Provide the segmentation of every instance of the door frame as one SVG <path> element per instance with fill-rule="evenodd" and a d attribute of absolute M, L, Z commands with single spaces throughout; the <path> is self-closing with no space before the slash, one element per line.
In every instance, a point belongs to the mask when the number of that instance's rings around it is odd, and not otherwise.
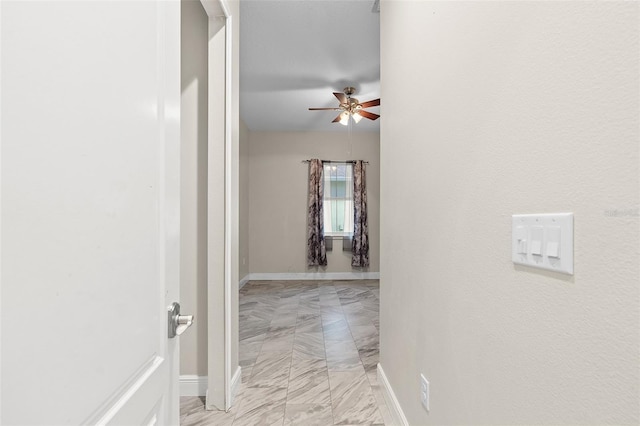
<path fill-rule="evenodd" d="M 235 375 L 232 378 L 232 287 L 232 228 L 233 224 L 232 193 L 233 176 L 232 171 L 232 101 L 233 27 L 233 18 L 226 0 L 200 0 L 208 18 L 209 26 L 209 41 L 211 45 L 211 35 L 214 30 L 224 29 L 224 52 L 209 47 L 208 68 L 211 69 L 217 61 L 224 59 L 224 213 L 224 257 L 223 304 L 214 296 L 219 292 L 218 283 L 209 276 L 207 280 L 207 326 L 208 387 L 206 402 L 206 409 L 220 409 L 229 410 L 233 401 L 232 389 Z M 221 308 L 224 312 L 224 345 L 223 349 L 224 367 L 222 396 L 217 385 L 221 377 L 217 372 L 220 367 L 211 364 L 219 360 L 211 354 L 221 349 L 211 337 L 211 331 L 219 327 L 219 316 L 214 315 L 215 310 Z M 212 112 L 212 102 L 211 89 L 216 82 L 209 71 L 209 111 Z M 220 142 L 209 125 L 209 143 Z M 207 246 L 211 247 L 214 242 L 208 241 Z M 207 165 L 208 174 L 212 169 Z"/>

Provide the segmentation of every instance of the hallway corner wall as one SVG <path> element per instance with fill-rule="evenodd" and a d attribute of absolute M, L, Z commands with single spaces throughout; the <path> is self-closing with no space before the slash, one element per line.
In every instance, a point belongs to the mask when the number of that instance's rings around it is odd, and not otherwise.
<path fill-rule="evenodd" d="M 640 420 L 638 307 L 640 274 L 640 167 L 640 65 L 639 8 L 638 2 L 422 2 L 383 0 L 381 4 L 381 74 L 382 78 L 381 165 L 381 298 L 380 363 L 410 424 L 638 424 Z M 515 266 L 511 260 L 511 214 L 574 212 L 574 276 Z M 423 409 L 420 400 L 420 373 L 430 381 L 430 412 Z"/>
<path fill-rule="evenodd" d="M 241 262 L 239 258 L 240 250 L 240 229 L 241 225 L 240 210 L 241 197 L 240 188 L 241 180 L 240 159 L 241 139 L 243 135 L 243 124 L 240 119 L 239 106 L 240 82 L 239 72 L 240 66 L 240 6 L 239 1 L 229 1 L 228 3 L 233 20 L 232 31 L 232 40 L 231 89 L 232 93 L 231 106 L 231 139 L 231 183 L 231 241 L 230 302 L 231 307 L 230 318 L 230 335 L 229 339 L 231 343 L 229 364 L 230 368 L 229 377 L 231 383 L 239 371 L 239 288 Z M 233 382 L 229 386 L 233 393 Z M 233 394 L 229 397 L 233 399 Z"/>
<path fill-rule="evenodd" d="M 207 161 L 208 62 L 208 19 L 200 1 L 184 0 L 181 3 L 181 71 L 182 87 L 181 110 L 181 269 L 180 273 L 181 289 L 181 310 L 186 314 L 195 315 L 196 319 L 190 329 L 181 337 L 180 375 L 207 376 Z"/>
<path fill-rule="evenodd" d="M 240 220 L 239 229 L 239 279 L 243 280 L 249 275 L 250 271 L 249 240 L 249 149 L 249 130 L 244 122 L 240 119 L 239 134 L 239 215 Z"/>

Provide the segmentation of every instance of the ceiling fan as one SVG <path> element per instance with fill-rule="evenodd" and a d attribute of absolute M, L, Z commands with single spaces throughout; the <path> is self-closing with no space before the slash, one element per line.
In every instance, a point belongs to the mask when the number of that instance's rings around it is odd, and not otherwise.
<path fill-rule="evenodd" d="M 351 116 L 356 124 L 364 117 L 373 120 L 379 119 L 380 115 L 366 111 L 363 109 L 380 105 L 380 99 L 371 100 L 369 101 L 360 103 L 356 98 L 351 97 L 355 92 L 355 88 L 351 87 L 347 87 L 343 89 L 343 93 L 337 92 L 333 93 L 340 103 L 338 107 L 328 108 L 309 108 L 309 110 L 327 110 L 342 111 L 332 122 L 339 122 L 340 124 L 347 125 Z"/>

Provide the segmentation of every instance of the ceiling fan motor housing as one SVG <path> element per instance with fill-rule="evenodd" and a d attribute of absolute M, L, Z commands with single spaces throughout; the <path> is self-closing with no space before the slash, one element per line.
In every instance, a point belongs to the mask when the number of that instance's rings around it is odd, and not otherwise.
<path fill-rule="evenodd" d="M 343 89 L 344 94 L 350 97 L 351 95 L 355 93 L 356 89 L 353 87 L 347 87 Z"/>
<path fill-rule="evenodd" d="M 344 104 L 344 109 L 352 113 L 361 108 L 359 101 L 355 98 L 349 98 L 347 104 Z"/>

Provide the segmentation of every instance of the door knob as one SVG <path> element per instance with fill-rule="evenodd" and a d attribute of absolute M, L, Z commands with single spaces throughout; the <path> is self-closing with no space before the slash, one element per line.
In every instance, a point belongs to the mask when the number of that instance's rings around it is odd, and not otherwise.
<path fill-rule="evenodd" d="M 179 303 L 175 302 L 169 306 L 168 311 L 168 337 L 173 338 L 176 336 L 180 335 L 189 327 L 193 324 L 194 319 L 194 315 L 180 315 L 180 307 Z"/>

